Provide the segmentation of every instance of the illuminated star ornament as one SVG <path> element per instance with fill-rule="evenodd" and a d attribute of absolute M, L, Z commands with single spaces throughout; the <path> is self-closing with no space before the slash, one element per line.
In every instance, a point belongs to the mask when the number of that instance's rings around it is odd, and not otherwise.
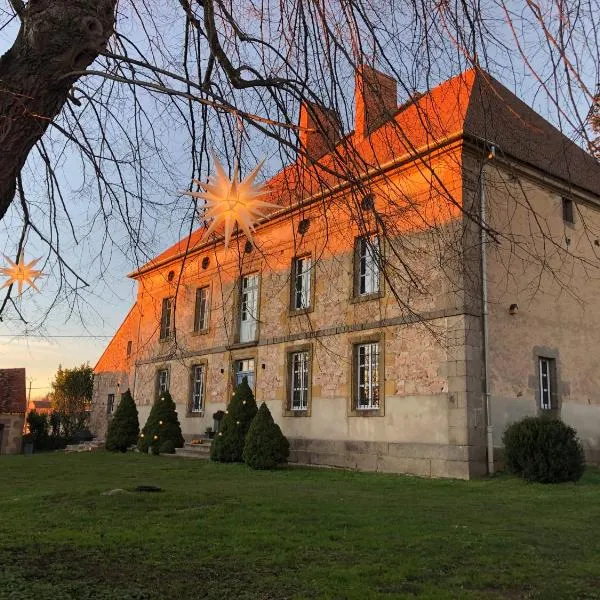
<path fill-rule="evenodd" d="M 18 283 L 18 295 L 21 296 L 24 284 L 29 285 L 39 292 L 34 282 L 38 278 L 43 276 L 42 271 L 32 268 L 37 264 L 40 259 L 34 259 L 25 265 L 23 253 L 21 252 L 17 264 L 5 255 L 3 256 L 10 266 L 0 268 L 0 275 L 8 276 L 8 279 L 0 288 L 8 287 L 14 283 Z"/>
<path fill-rule="evenodd" d="M 235 163 L 233 177 L 229 178 L 220 162 L 214 157 L 216 174 L 210 176 L 208 183 L 203 183 L 198 180 L 192 180 L 204 191 L 200 192 L 183 192 L 184 194 L 204 200 L 206 209 L 203 218 L 207 220 L 213 220 L 203 237 L 205 240 L 223 221 L 224 225 L 225 248 L 228 247 L 232 232 L 237 221 L 250 242 L 253 243 L 252 236 L 255 222 L 264 215 L 265 210 L 282 208 L 280 206 L 258 199 L 266 193 L 264 185 L 255 183 L 255 179 L 259 172 L 264 161 L 259 163 L 245 179 L 239 181 L 239 170 L 237 162 Z"/>

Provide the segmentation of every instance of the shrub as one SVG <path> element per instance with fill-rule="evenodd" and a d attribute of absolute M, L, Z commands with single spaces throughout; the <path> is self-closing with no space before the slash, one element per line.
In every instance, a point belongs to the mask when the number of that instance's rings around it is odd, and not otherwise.
<path fill-rule="evenodd" d="M 129 389 L 122 395 L 118 406 L 113 415 L 108 428 L 106 443 L 106 449 L 110 451 L 126 452 L 129 446 L 135 444 L 138 439 L 139 433 L 139 427 L 138 412 L 133 398 Z"/>
<path fill-rule="evenodd" d="M 160 448 L 164 442 L 168 440 L 173 441 L 173 448 L 183 447 L 184 441 L 177 415 L 175 404 L 169 392 L 167 391 L 161 394 L 152 407 L 150 414 L 138 441 L 138 449 L 142 452 L 147 452 L 149 447 L 154 455 L 159 454 Z"/>
<path fill-rule="evenodd" d="M 585 465 L 583 449 L 575 430 L 557 419 L 544 416 L 526 418 L 509 426 L 503 434 L 503 441 L 505 449 L 505 462 L 507 470 L 531 482 L 556 483 L 579 480 L 583 473 Z"/>
<path fill-rule="evenodd" d="M 245 376 L 242 381 L 237 387 L 228 406 L 227 410 L 211 446 L 211 459 L 220 462 L 242 462 L 244 446 L 246 435 L 252 421 L 257 412 L 257 408 L 253 393 Z"/>
<path fill-rule="evenodd" d="M 75 432 L 72 437 L 72 442 L 77 443 L 91 441 L 95 438 L 88 428 L 84 428 L 76 431 Z"/>
<path fill-rule="evenodd" d="M 169 439 L 165 441 L 160 445 L 159 452 L 161 454 L 174 454 L 175 452 L 175 446 L 173 440 Z"/>
<path fill-rule="evenodd" d="M 273 419 L 267 405 L 263 402 L 252 422 L 248 431 L 243 452 L 243 458 L 246 464 L 254 469 L 271 469 L 282 463 L 286 462 L 289 455 L 289 442 Z"/>
<path fill-rule="evenodd" d="M 39 443 L 42 443 L 48 436 L 48 420 L 46 414 L 40 414 L 33 410 L 27 416 L 27 422 L 29 431 L 32 435 L 34 443 L 37 447 Z"/>

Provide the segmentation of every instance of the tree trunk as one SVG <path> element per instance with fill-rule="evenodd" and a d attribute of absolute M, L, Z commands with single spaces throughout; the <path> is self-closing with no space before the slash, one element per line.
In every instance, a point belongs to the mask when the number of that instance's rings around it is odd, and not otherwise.
<path fill-rule="evenodd" d="M 0 221 L 6 213 L 15 195 L 17 177 L 34 145 L 43 135 L 51 121 L 57 116 L 67 100 L 68 94 L 78 76 L 66 74 L 86 69 L 105 47 L 114 30 L 116 4 L 117 0 L 30 0 L 20 15 L 22 20 L 20 31 L 11 49 L 0 57 Z"/>

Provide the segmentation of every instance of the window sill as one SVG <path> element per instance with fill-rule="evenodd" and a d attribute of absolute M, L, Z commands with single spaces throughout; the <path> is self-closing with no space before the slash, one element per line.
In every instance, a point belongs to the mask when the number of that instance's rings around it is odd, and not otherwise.
<path fill-rule="evenodd" d="M 202 336 L 207 334 L 210 332 L 210 328 L 204 328 L 206 329 L 198 330 L 192 330 L 190 333 L 190 335 L 195 336 Z"/>
<path fill-rule="evenodd" d="M 363 409 L 351 408 L 349 415 L 351 417 L 384 417 L 384 411 L 382 407 L 374 409 Z"/>
<path fill-rule="evenodd" d="M 236 342 L 232 344 L 227 347 L 227 350 L 234 350 L 248 348 L 252 347 L 257 346 L 258 342 L 258 339 L 255 340 L 247 342 Z"/>
<path fill-rule="evenodd" d="M 299 316 L 308 314 L 314 311 L 314 310 L 313 306 L 310 306 L 306 308 L 293 309 L 289 309 L 288 314 L 289 317 Z"/>
<path fill-rule="evenodd" d="M 186 413 L 186 418 L 201 418 L 205 416 L 204 410 L 198 411 L 189 411 L 189 409 Z"/>
<path fill-rule="evenodd" d="M 284 411 L 283 416 L 286 417 L 298 418 L 305 417 L 310 417 L 311 415 L 311 411 L 310 409 L 300 410 L 293 410 L 286 408 Z"/>
<path fill-rule="evenodd" d="M 350 298 L 349 302 L 352 304 L 361 303 L 383 298 L 384 296 L 383 290 L 372 294 L 356 295 Z"/>
<path fill-rule="evenodd" d="M 159 338 L 159 343 L 165 344 L 168 343 L 173 342 L 174 339 L 174 335 L 170 335 L 170 336 L 162 338 Z"/>

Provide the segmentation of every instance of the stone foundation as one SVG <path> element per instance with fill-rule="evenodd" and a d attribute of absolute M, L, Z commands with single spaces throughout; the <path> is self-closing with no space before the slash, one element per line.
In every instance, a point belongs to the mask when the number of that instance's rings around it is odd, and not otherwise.
<path fill-rule="evenodd" d="M 290 439 L 290 462 L 301 464 L 331 466 L 358 470 L 409 474 L 427 477 L 439 477 L 465 479 L 486 475 L 485 449 L 469 446 L 434 444 L 355 441 L 334 441 L 300 438 Z"/>

